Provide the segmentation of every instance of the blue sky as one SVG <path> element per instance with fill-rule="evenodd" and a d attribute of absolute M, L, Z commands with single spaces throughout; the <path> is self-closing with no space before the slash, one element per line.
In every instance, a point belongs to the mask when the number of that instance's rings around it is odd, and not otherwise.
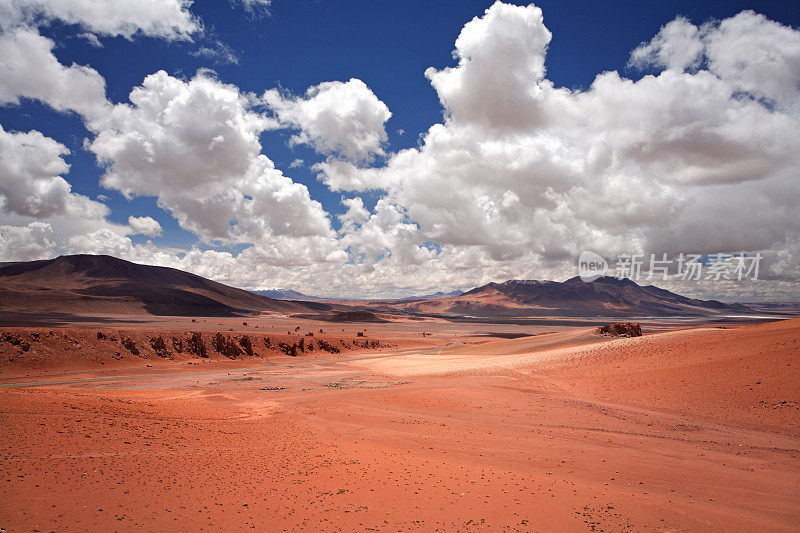
<path fill-rule="evenodd" d="M 385 2 L 273 1 L 269 4 L 196 0 L 187 10 L 198 26 L 187 38 L 164 37 L 144 29 L 130 37 L 117 30 L 106 30 L 78 8 L 56 8 L 67 0 L 54 1 L 48 13 L 47 2 L 32 2 L 33 9 L 18 22 L 54 42 L 53 54 L 62 66 L 87 66 L 103 77 L 108 104 L 129 104 L 129 93 L 160 69 L 176 80 L 191 81 L 201 69 L 210 69 L 209 77 L 256 97 L 276 87 L 286 100 L 302 98 L 307 89 L 324 82 L 360 80 L 392 113 L 383 126 L 387 138 L 371 159 L 354 162 L 353 173 L 377 168 L 393 185 L 348 186 L 333 184 L 315 164 L 347 158 L 311 142 L 291 144 L 290 139 L 307 126 L 296 122 L 258 131 L 261 150 L 291 181 L 306 187 L 311 199 L 319 202 L 336 235 L 336 245 L 350 254 L 345 264 L 410 254 L 402 264 L 388 266 L 379 281 L 368 273 L 373 265 L 363 264 L 360 279 L 381 285 L 380 294 L 413 292 L 446 283 L 445 290 L 504 276 L 567 275 L 570 254 L 586 243 L 577 237 L 571 248 L 556 252 L 533 232 L 500 249 L 494 227 L 470 228 L 453 212 L 451 228 L 438 227 L 438 202 L 424 208 L 394 171 L 393 155 L 406 148 L 420 153 L 433 144 L 423 137 L 431 126 L 452 118 L 453 124 L 468 123 L 424 72 L 460 66 L 453 54 L 457 37 L 474 17 L 486 19 L 488 31 L 490 1 Z M 652 59 L 635 64 L 630 61 L 632 50 L 654 38 L 664 26 L 679 17 L 690 25 L 717 24 L 748 9 L 756 11 L 774 33 L 800 25 L 800 10 L 791 2 L 589 2 L 543 0 L 536 3 L 543 13 L 543 24 L 529 21 L 531 33 L 549 30 L 552 37 L 546 49 L 546 79 L 555 87 L 591 95 L 596 75 L 616 70 L 622 79 L 636 81 L 649 73 L 659 77 L 667 65 Z M 269 239 L 216 239 L 175 218 L 176 208 L 159 208 L 156 197 L 144 186 L 126 198 L 119 189 L 99 185 L 111 162 L 101 165 L 88 145 L 95 135 L 82 112 L 60 111 L 47 99 L 23 93 L 0 107 L 0 124 L 9 133 L 37 131 L 63 145 L 71 152 L 62 156 L 70 171 L 60 174 L 77 194 L 97 199 L 110 209 L 105 219 L 134 246 L 152 245 L 151 254 L 130 257 L 156 263 L 170 262 L 152 251 L 160 248 L 180 261 L 189 249 L 229 252 L 233 258 L 251 246 L 270 249 Z M 242 286 L 263 287 L 295 283 L 293 288 L 344 293 L 347 276 L 331 275 L 322 287 L 308 281 L 320 267 L 313 262 L 277 258 L 261 253 L 267 266 L 260 279 L 218 270 L 202 262 L 180 265 Z M 598 248 L 609 253 L 620 252 L 619 242 L 640 231 L 642 252 L 681 252 L 675 234 L 692 228 L 675 226 L 669 234 L 653 237 L 645 226 L 641 226 L 633 218 L 612 228 L 599 225 L 585 230 L 608 238 L 606 242 L 595 236 Z M 790 262 L 775 275 L 781 294 L 795 290 L 788 273 L 795 270 L 795 227 L 720 244 L 726 250 L 772 250 L 786 243 Z M 360 198 L 367 215 L 351 210 L 357 230 L 367 225 L 362 216 L 377 215 L 384 203 L 400 214 L 393 230 L 381 225 L 383 251 L 372 247 L 359 251 L 353 243 L 376 236 L 374 230 L 344 235 L 348 207 L 341 198 Z M 541 207 L 527 196 L 551 186 L 546 177 L 532 174 L 521 183 L 507 182 L 495 191 L 472 192 L 497 206 L 501 199 L 516 198 L 525 214 Z M 440 274 L 423 281 L 416 269 L 442 268 L 444 252 L 458 258 L 458 268 L 469 272 L 462 284 Z M 161 234 L 138 234 L 122 229 L 131 217 L 152 217 L 162 226 Z M 684 71 L 686 76 L 697 74 L 713 63 L 712 51 Z M 690 251 L 713 253 L 713 239 L 687 241 Z M 487 161 L 485 181 L 500 181 L 505 172 Z M 75 247 L 56 245 L 29 253 L 46 255 L 74 251 Z M 787 177 L 769 175 L 765 187 L 778 191 Z M 251 110 L 266 117 L 277 116 L 277 110 L 258 103 Z M 406 230 L 419 233 L 406 243 L 396 236 Z M 498 130 L 489 123 L 487 134 L 472 143 L 490 139 Z M 786 104 L 786 119 L 796 120 L 797 110 Z M 79 35 L 94 32 L 102 47 Z M 486 242 L 458 235 L 487 234 Z M 790 55 L 792 42 L 774 44 Z M 32 220 L 16 218 L 2 223 L 22 225 Z M 704 205 L 691 208 L 712 211 L 725 206 Z M 497 227 L 503 227 L 522 216 L 516 213 Z M 214 56 L 200 53 L 208 47 L 222 52 Z M 526 258 L 516 250 L 527 247 L 533 252 Z M 734 207 L 741 188 L 730 191 Z M 29 259 L 8 253 L 2 260 Z M 509 11 L 506 21 L 525 12 Z M 435 250 L 439 256 L 424 255 L 422 249 Z M 546 180 L 531 190 L 531 180 Z M 525 33 L 515 46 L 526 46 Z M 454 176 L 446 176 L 447 183 L 459 183 Z M 538 130 L 532 124 L 527 141 Z M 732 183 L 738 178 L 721 178 L 721 182 Z M 580 230 L 560 228 L 571 235 Z M 484 267 L 469 270 L 475 261 Z M 508 2 L 525 7 L 527 2 Z"/>

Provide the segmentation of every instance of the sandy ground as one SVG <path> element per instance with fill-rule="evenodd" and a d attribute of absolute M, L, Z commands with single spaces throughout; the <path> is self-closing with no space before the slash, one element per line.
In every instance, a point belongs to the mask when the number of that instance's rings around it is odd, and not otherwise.
<path fill-rule="evenodd" d="M 4 363 L 0 377 L 0 527 L 8 531 L 224 530 L 397 531 L 509 530 L 514 531 L 743 531 L 747 530 L 798 531 L 800 519 L 800 319 L 752 326 L 704 327 L 615 340 L 595 337 L 587 327 L 527 327 L 535 336 L 516 338 L 519 326 L 431 324 L 344 325 L 344 335 L 366 328 L 367 334 L 394 344 L 392 348 L 290 357 L 273 356 L 237 361 L 218 359 L 189 367 L 191 360 L 135 361 L 126 366 L 48 369 Z M 278 332 L 288 328 L 282 323 L 260 325 Z M 144 332 L 166 324 L 143 323 Z"/>

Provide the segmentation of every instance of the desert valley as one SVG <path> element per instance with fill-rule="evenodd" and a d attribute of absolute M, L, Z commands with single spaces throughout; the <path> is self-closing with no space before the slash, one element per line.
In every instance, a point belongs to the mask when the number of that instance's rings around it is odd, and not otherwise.
<path fill-rule="evenodd" d="M 533 0 L 0 0 L 0 532 L 660 532 L 800 532 L 800 11 L 797 0 L 628 2 Z"/>
<path fill-rule="evenodd" d="M 67 256 L 54 260 L 0 265 L 0 415 L 3 429 L 0 524 L 6 531 L 183 530 L 435 531 L 440 530 L 582 531 L 659 530 L 796 530 L 800 516 L 800 318 L 686 298 L 610 278 L 590 284 L 572 280 L 563 284 L 508 282 L 453 296 L 416 301 L 276 301 L 178 271 L 134 264 L 106 256 Z M 620 335 L 599 334 L 596 329 L 623 316 L 636 318 L 644 335 L 624 329 Z M 477 309 L 476 301 L 501 313 L 460 316 L 453 309 Z M 541 314 L 520 312 L 526 306 L 552 308 L 557 301 L 565 309 Z"/>

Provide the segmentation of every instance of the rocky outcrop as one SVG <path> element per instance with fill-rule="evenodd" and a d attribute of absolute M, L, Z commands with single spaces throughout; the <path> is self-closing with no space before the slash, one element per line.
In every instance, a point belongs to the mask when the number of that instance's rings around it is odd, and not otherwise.
<path fill-rule="evenodd" d="M 25 340 L 20 336 L 12 333 L 7 332 L 3 332 L 0 336 L 0 342 L 7 343 L 18 348 L 23 352 L 27 352 L 31 347 L 30 343 Z"/>
<path fill-rule="evenodd" d="M 293 357 L 297 356 L 297 344 L 289 344 L 285 342 L 279 342 L 278 345 L 279 350 L 285 354 Z"/>
<path fill-rule="evenodd" d="M 331 353 L 337 354 L 340 353 L 340 349 L 337 347 L 321 339 L 318 341 L 320 349 L 325 351 Z"/>
<path fill-rule="evenodd" d="M 639 323 L 615 323 L 601 326 L 596 329 L 595 333 L 599 335 L 619 337 L 637 337 L 642 335 L 642 331 Z"/>
<path fill-rule="evenodd" d="M 212 338 L 212 345 L 216 351 L 228 358 L 235 358 L 245 356 L 245 351 L 231 338 L 221 334 L 222 333 L 216 333 Z"/>
<path fill-rule="evenodd" d="M 248 356 L 252 356 L 255 354 L 251 338 L 247 335 L 245 335 L 239 340 L 239 344 L 244 351 Z"/>
<path fill-rule="evenodd" d="M 0 342 L 6 342 L 12 346 L 15 346 L 24 352 L 26 352 L 31 349 L 31 344 L 24 339 L 18 335 L 11 333 L 4 332 L 3 334 L 0 334 Z"/>
<path fill-rule="evenodd" d="M 166 343 L 162 337 L 158 336 L 150 339 L 150 346 L 159 357 L 168 357 L 169 353 Z"/>
<path fill-rule="evenodd" d="M 172 344 L 174 351 L 178 353 L 182 353 L 183 351 L 184 342 L 182 338 L 173 336 L 171 340 L 172 340 Z"/>
<path fill-rule="evenodd" d="M 187 343 L 188 352 L 199 356 L 204 358 L 209 356 L 207 354 L 207 349 L 204 341 L 201 334 L 198 332 L 194 332 Z"/>
<path fill-rule="evenodd" d="M 347 311 L 338 313 L 329 318 L 333 321 L 356 322 L 386 322 L 373 312 L 363 311 Z"/>
<path fill-rule="evenodd" d="M 104 330 L 72 328 L 60 330 L 30 330 L 14 329 L 0 330 L 0 361 L 24 360 L 29 364 L 51 358 L 85 357 L 91 353 L 102 365 L 104 360 L 163 359 L 179 361 L 196 358 L 232 359 L 236 360 L 287 355 L 292 357 L 336 355 L 354 350 L 384 348 L 392 345 L 366 337 L 325 337 L 304 333 L 283 335 L 220 331 L 203 332 L 129 329 L 123 330 Z"/>
<path fill-rule="evenodd" d="M 131 338 L 122 336 L 121 343 L 123 347 L 127 349 L 130 353 L 137 356 L 140 355 L 140 352 L 134 341 Z"/>

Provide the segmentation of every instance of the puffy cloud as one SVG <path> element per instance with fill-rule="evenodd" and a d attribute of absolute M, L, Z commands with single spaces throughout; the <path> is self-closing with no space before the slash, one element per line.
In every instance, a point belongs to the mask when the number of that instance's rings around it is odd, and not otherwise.
<path fill-rule="evenodd" d="M 794 236 L 794 238 L 788 237 L 783 243 L 778 243 L 765 253 L 766 258 L 765 267 L 766 275 L 762 277 L 769 277 L 797 282 L 800 280 L 800 236 Z"/>
<path fill-rule="evenodd" d="M 160 206 L 170 211 L 182 226 L 209 241 L 246 242 L 272 246 L 275 238 L 334 237 L 327 215 L 318 202 L 311 199 L 307 188 L 282 174 L 261 151 L 258 135 L 275 124 L 252 110 L 254 99 L 234 86 L 221 83 L 205 72 L 188 81 L 179 80 L 161 71 L 147 77 L 130 95 L 131 105 L 118 104 L 108 119 L 92 124 L 99 132 L 89 147 L 108 168 L 101 184 L 129 196 L 156 196 Z"/>
<path fill-rule="evenodd" d="M 76 24 L 95 34 L 110 36 L 121 36 L 130 39 L 138 34 L 165 39 L 189 39 L 191 35 L 201 29 L 199 22 L 189 13 L 190 0 L 156 0 L 140 1 L 118 0 L 0 0 L 0 17 L 3 26 L 24 25 L 57 19 L 69 24 Z"/>
<path fill-rule="evenodd" d="M 546 76 L 546 50 L 551 37 L 539 9 L 496 3 L 464 27 L 455 44 L 455 66 L 426 70 L 444 108 L 444 121 L 429 128 L 418 147 L 385 154 L 387 108 L 361 80 L 321 83 L 299 97 L 272 90 L 257 98 L 202 72 L 189 81 L 156 72 L 131 92 L 129 104 L 108 105 L 101 77 L 86 67 L 60 65 L 52 53 L 53 43 L 26 28 L 9 29 L 0 38 L 1 102 L 34 97 L 60 110 L 80 112 L 96 137 L 89 145 L 107 169 L 102 184 L 127 196 L 154 196 L 182 225 L 205 240 L 248 245 L 238 253 L 215 250 L 169 250 L 147 243 L 133 245 L 132 232 L 156 236 L 160 225 L 132 216 L 127 227 L 108 222 L 103 205 L 74 194 L 61 176 L 67 171 L 64 146 L 41 136 L 1 132 L 0 142 L 12 143 L 14 156 L 0 170 L 0 258 L 26 259 L 67 252 L 108 253 L 139 262 L 171 266 L 247 288 L 286 286 L 309 293 L 339 296 L 395 296 L 472 286 L 503 278 L 565 278 L 574 275 L 576 254 L 588 248 L 612 258 L 617 252 L 670 252 L 763 251 L 765 280 L 746 286 L 731 284 L 666 285 L 687 294 L 742 299 L 745 291 L 764 300 L 796 295 L 800 192 L 797 183 L 800 162 L 798 85 L 798 32 L 750 12 L 698 27 L 679 17 L 632 53 L 631 65 L 655 67 L 657 74 L 629 80 L 616 72 L 600 73 L 586 91 L 557 88 Z M 333 191 L 380 191 L 374 210 L 367 209 L 361 197 L 344 198 L 339 235 L 332 231 L 327 214 L 303 186 L 281 173 L 261 151 L 259 134 L 281 126 L 297 129 L 292 142 L 308 144 L 328 158 L 313 168 Z M 47 76 L 11 71 L 9 61 L 30 62 Z M 101 30 L 80 22 L 85 29 L 103 35 L 119 30 Z M 0 1 L 0 12 L 14 3 Z M 266 103 L 273 117 L 260 113 Z"/>
<path fill-rule="evenodd" d="M 14 213 L 18 215 L 41 219 L 57 215 L 68 215 L 85 218 L 102 219 L 109 213 L 108 208 L 103 204 L 71 191 L 71 185 L 60 175 L 68 172 L 69 166 L 61 156 L 70 153 L 66 147 L 37 131 L 21 133 L 6 132 L 0 124 L 0 213 Z"/>
<path fill-rule="evenodd" d="M 542 11 L 532 4 L 524 7 L 505 4 L 498 1 L 486 11 L 483 17 L 474 19 L 465 25 L 456 41 L 454 55 L 459 61 L 457 66 L 438 70 L 431 67 L 424 73 L 430 80 L 450 118 L 475 123 L 487 128 L 502 130 L 533 126 L 542 120 L 540 107 L 542 94 L 550 85 L 545 80 L 545 54 L 552 35 L 544 25 Z"/>
<path fill-rule="evenodd" d="M 684 17 L 678 17 L 664 26 L 649 43 L 643 43 L 631 53 L 630 64 L 639 68 L 650 66 L 668 68 L 680 71 L 690 68 L 699 66 L 700 59 L 704 48 L 701 38 L 701 33 L 697 27 Z"/>
<path fill-rule="evenodd" d="M 52 239 L 53 229 L 48 223 L 36 221 L 24 226 L 16 226 L 0 225 L 0 258 L 4 261 L 26 261 L 39 259 L 52 256 L 55 245 Z"/>
<path fill-rule="evenodd" d="M 370 160 L 376 155 L 384 155 L 382 145 L 388 138 L 383 124 L 392 116 L 388 108 L 360 79 L 352 79 L 347 82 L 325 82 L 309 88 L 303 98 L 283 95 L 276 89 L 266 91 L 262 99 L 273 111 L 282 124 L 299 129 L 299 133 L 292 137 L 292 142 L 311 145 L 321 154 L 341 156 L 355 162 Z"/>
<path fill-rule="evenodd" d="M 342 198 L 341 203 L 347 207 L 347 211 L 338 216 L 341 224 L 341 233 L 350 233 L 369 219 L 370 215 L 369 211 L 365 207 L 362 198 L 358 197 L 352 198 Z"/>
<path fill-rule="evenodd" d="M 706 63 L 708 71 L 716 75 L 737 91 L 786 107 L 798 106 L 799 101 L 798 88 L 800 84 L 800 32 L 769 19 L 752 11 L 744 11 L 720 22 L 710 22 L 699 28 L 684 18 L 680 17 L 664 26 L 653 40 L 641 45 L 632 53 L 631 64 L 639 66 L 651 65 L 681 71 Z"/>
<path fill-rule="evenodd" d="M 177 218 L 181 225 L 197 233 L 204 240 L 259 244 L 241 258 L 253 257 L 262 263 L 290 267 L 312 263 L 331 264 L 347 260 L 320 204 L 311 198 L 306 187 L 283 175 L 264 154 L 257 137 L 265 130 L 276 126 L 276 122 L 251 110 L 262 105 L 258 99 L 202 73 L 190 81 L 182 81 L 158 71 L 131 93 L 131 104 L 112 105 L 106 100 L 104 79 L 90 67 L 62 65 L 52 52 L 56 43 L 40 34 L 36 28 L 55 19 L 84 28 L 82 36 L 99 46 L 98 36 L 149 36 L 167 39 L 188 39 L 202 28 L 188 12 L 190 1 L 160 0 L 153 2 L 87 2 L 79 0 L 55 0 L 51 2 L 0 0 L 0 104 L 18 104 L 22 98 L 36 99 L 59 111 L 79 113 L 95 138 L 88 145 L 108 168 L 102 183 L 129 196 L 152 195 Z M 127 234 L 161 235 L 161 224 L 150 217 L 129 217 L 128 227 L 109 222 L 107 206 L 75 193 L 64 177 L 70 169 L 64 158 L 68 149 L 38 132 L 10 133 L 0 127 L 0 251 L 2 259 L 30 259 L 62 253 L 108 253 L 147 263 L 183 265 L 175 251 L 163 250 L 149 243 L 134 246 Z M 199 51 L 236 61 L 228 48 L 218 42 L 212 51 Z M 247 1 L 248 10 L 266 9 L 268 1 Z"/>
<path fill-rule="evenodd" d="M 800 233 L 800 221 L 793 212 L 800 201 L 797 171 L 800 166 L 800 142 L 797 135 L 800 108 L 793 103 L 800 93 L 795 73 L 795 45 L 800 33 L 749 12 L 698 29 L 682 18 L 669 23 L 654 40 L 634 51 L 633 62 L 654 64 L 667 70 L 632 81 L 614 72 L 601 73 L 585 92 L 555 87 L 545 76 L 545 55 L 550 36 L 539 9 L 497 3 L 464 27 L 456 43 L 457 66 L 426 71 L 445 108 L 445 121 L 427 130 L 419 147 L 392 153 L 384 166 L 363 168 L 346 161 L 327 161 L 317 166 L 321 178 L 333 191 L 383 190 L 383 209 L 401 213 L 408 232 L 367 231 L 368 222 L 354 232 L 377 246 L 398 246 L 416 253 L 403 256 L 411 265 L 424 254 L 425 243 L 436 242 L 441 248 L 426 261 L 439 265 L 451 254 L 464 261 L 451 264 L 471 280 L 509 270 L 513 278 L 530 271 L 536 276 L 574 274 L 573 262 L 582 249 L 595 249 L 610 257 L 619 252 L 702 252 L 763 250 Z"/>
<path fill-rule="evenodd" d="M 343 237 L 342 242 L 347 245 L 350 252 L 368 271 L 383 270 L 388 266 L 411 265 L 420 266 L 437 255 L 436 250 L 419 244 L 420 234 L 418 225 L 410 220 L 405 210 L 382 198 L 378 200 L 372 214 L 364 208 L 362 200 L 357 197 L 342 202 L 349 207 L 347 212 L 341 216 Z"/>
<path fill-rule="evenodd" d="M 161 236 L 163 233 L 160 223 L 151 217 L 147 216 L 141 217 L 130 216 L 128 219 L 128 224 L 134 234 L 139 234 L 151 237 Z"/>
<path fill-rule="evenodd" d="M 90 233 L 74 235 L 69 240 L 67 246 L 71 253 L 76 254 L 85 254 L 108 255 L 131 260 L 138 260 L 136 249 L 129 238 L 108 229 L 100 229 Z"/>
<path fill-rule="evenodd" d="M 92 68 L 73 64 L 68 67 L 61 64 L 51 51 L 55 43 L 31 28 L 18 28 L 0 33 L 0 104 L 18 104 L 21 98 L 37 99 L 62 112 L 73 111 L 88 117 L 98 117 L 107 111 L 108 106 L 105 95 L 105 80 Z"/>
<path fill-rule="evenodd" d="M 11 258 L 26 260 L 50 256 L 57 251 L 69 252 L 65 245 L 70 237 L 103 229 L 123 235 L 130 228 L 108 221 L 110 210 L 103 202 L 93 200 L 84 195 L 73 192 L 71 184 L 62 176 L 68 173 L 70 166 L 63 158 L 70 153 L 65 146 L 37 131 L 21 132 L 7 132 L 0 124 L 0 225 L 4 228 L 3 244 L 0 248 L 0 260 Z M 26 238 L 30 244 L 19 245 Z"/>
<path fill-rule="evenodd" d="M 718 27 L 711 26 L 706 33 L 706 54 L 709 64 L 709 70 L 739 89 L 758 98 L 764 98 L 785 106 L 795 106 L 795 114 L 800 99 L 800 32 L 792 28 L 779 24 L 751 11 L 744 11 L 736 16 L 722 21 Z"/>

